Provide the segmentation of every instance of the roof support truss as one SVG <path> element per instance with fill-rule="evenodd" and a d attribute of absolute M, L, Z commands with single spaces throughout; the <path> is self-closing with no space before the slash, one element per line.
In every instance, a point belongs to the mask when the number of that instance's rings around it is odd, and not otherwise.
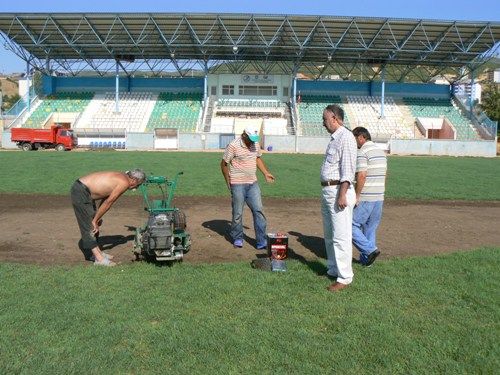
<path fill-rule="evenodd" d="M 384 19 L 380 18 L 237 14 L 174 14 L 162 13 L 140 14 L 113 14 L 109 13 L 89 14 L 4 14 L 0 14 L 0 34 L 7 48 L 37 69 L 48 71 L 46 61 L 51 61 L 51 65 L 70 74 L 77 74 L 90 69 L 103 76 L 114 71 L 108 67 L 118 61 L 123 74 L 130 75 L 145 71 L 161 75 L 170 73 L 182 76 L 198 73 L 224 71 L 235 73 L 250 72 L 266 74 L 295 74 L 299 71 L 317 78 L 335 75 L 345 78 L 359 73 L 368 79 L 379 79 L 378 73 L 369 67 L 374 64 L 399 67 L 392 79 L 401 80 L 405 73 L 427 79 L 427 75 L 447 67 L 457 71 L 472 71 L 492 57 L 491 50 L 497 50 L 500 42 L 500 22 L 480 22 Z"/>

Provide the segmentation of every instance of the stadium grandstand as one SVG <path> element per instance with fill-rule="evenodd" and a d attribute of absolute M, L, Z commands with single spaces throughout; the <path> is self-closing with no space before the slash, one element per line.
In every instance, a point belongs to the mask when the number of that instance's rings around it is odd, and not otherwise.
<path fill-rule="evenodd" d="M 497 124 L 475 108 L 471 94 L 459 95 L 453 86 L 466 77 L 472 82 L 483 66 L 500 50 L 500 23 L 488 22 L 352 17 L 230 14 L 125 13 L 121 14 L 97 13 L 46 14 L 42 13 L 4 14 L 0 15 L 0 34 L 7 48 L 27 62 L 26 74 L 34 89 L 21 99 L 14 112 L 3 114 L 2 148 L 15 147 L 10 141 L 10 129 L 14 127 L 46 128 L 56 124 L 74 129 L 80 147 L 130 149 L 180 149 L 189 150 L 222 149 L 250 123 L 261 128 L 263 149 L 281 152 L 323 152 L 329 136 L 322 126 L 322 111 L 326 105 L 336 103 L 344 107 L 346 127 L 365 126 L 382 148 L 401 154 L 496 155 Z"/>

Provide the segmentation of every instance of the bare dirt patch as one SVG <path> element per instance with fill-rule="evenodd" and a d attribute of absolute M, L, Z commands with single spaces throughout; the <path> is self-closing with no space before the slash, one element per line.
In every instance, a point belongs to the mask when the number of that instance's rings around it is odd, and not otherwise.
<path fill-rule="evenodd" d="M 500 246 L 500 233 L 496 227 L 500 216 L 500 202 L 457 202 L 453 201 L 421 202 L 390 201 L 385 202 L 382 224 L 377 235 L 382 259 L 397 256 L 426 255 L 470 249 L 482 246 Z M 79 233 L 69 197 L 61 196 L 0 194 L 0 261 L 50 265 L 73 265 L 86 263 L 78 247 Z M 231 217 L 230 198 L 177 197 L 174 204 L 187 214 L 188 229 L 193 239 L 192 249 L 185 257 L 184 261 L 190 263 L 215 263 L 251 260 L 263 252 L 255 249 L 253 226 L 249 210 L 245 209 L 244 224 L 247 237 L 243 249 L 234 249 L 226 236 Z M 291 257 L 309 260 L 325 258 L 323 242 L 319 199 L 264 199 L 265 212 L 268 219 L 268 232 L 284 231 L 288 233 Z M 121 198 L 105 216 L 101 232 L 101 246 L 123 264 L 134 262 L 133 248 L 134 228 L 145 224 L 146 216 L 140 196 L 127 196 Z"/>

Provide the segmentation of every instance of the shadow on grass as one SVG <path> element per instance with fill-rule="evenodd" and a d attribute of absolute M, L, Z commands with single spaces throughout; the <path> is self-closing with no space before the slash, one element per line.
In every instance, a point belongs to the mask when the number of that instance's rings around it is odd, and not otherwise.
<path fill-rule="evenodd" d="M 288 233 L 289 235 L 297 237 L 297 241 L 301 244 L 318 258 L 326 259 L 326 253 L 324 247 L 324 240 L 322 237 L 312 236 L 308 236 L 298 232 L 294 231 L 289 231 Z M 327 269 L 325 265 L 321 262 L 317 261 L 312 261 L 306 260 L 303 256 L 296 253 L 293 248 L 288 247 L 288 254 L 289 258 L 297 260 L 311 269 L 315 273 L 320 276 L 326 274 Z"/>
<path fill-rule="evenodd" d="M 107 236 L 98 236 L 97 241 L 101 250 L 108 250 L 112 249 L 117 246 L 134 240 L 135 235 L 130 235 L 126 236 L 120 235 L 111 235 Z M 85 260 L 89 261 L 93 261 L 92 258 L 93 255 L 91 249 L 87 249 L 83 248 L 81 238 L 78 243 L 78 247 L 84 256 Z M 134 232 L 136 227 L 131 227 L 128 229 L 133 228 Z"/>
<path fill-rule="evenodd" d="M 221 219 L 214 219 L 216 220 L 211 220 L 203 222 L 202 225 L 205 228 L 209 229 L 218 234 L 222 237 L 232 245 L 233 241 L 229 234 L 231 223 L 230 221 Z M 251 238 L 244 234 L 244 241 L 251 245 L 255 247 L 256 243 L 255 239 Z M 249 228 L 243 225 L 243 228 L 248 230 Z"/>
<path fill-rule="evenodd" d="M 312 236 L 308 236 L 298 232 L 292 231 L 287 232 L 293 236 L 297 237 L 297 241 L 301 244 L 308 250 L 312 253 L 319 258 L 326 259 L 326 254 L 324 246 L 324 240 L 322 237 Z"/>

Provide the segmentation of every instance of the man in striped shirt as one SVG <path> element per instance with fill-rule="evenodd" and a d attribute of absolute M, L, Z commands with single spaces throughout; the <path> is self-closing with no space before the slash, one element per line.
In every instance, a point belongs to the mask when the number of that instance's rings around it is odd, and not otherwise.
<path fill-rule="evenodd" d="M 243 247 L 243 221 L 242 223 L 244 203 L 248 205 L 252 212 L 256 239 L 256 249 L 267 249 L 266 230 L 267 223 L 263 211 L 260 188 L 257 181 L 256 172 L 257 168 L 262 172 L 267 182 L 274 182 L 274 177 L 268 170 L 261 157 L 261 151 L 259 143 L 259 129 L 254 126 L 247 126 L 241 136 L 232 141 L 226 148 L 220 166 L 228 188 L 231 192 L 232 200 L 232 221 L 230 230 L 230 234 L 235 248 L 239 248 Z"/>
<path fill-rule="evenodd" d="M 321 209 L 323 220 L 325 246 L 327 257 L 327 274 L 330 278 L 334 278 L 335 282 L 328 287 L 329 291 L 336 292 L 348 286 L 353 281 L 352 260 L 352 216 L 355 203 L 355 194 L 353 186 L 355 174 L 357 149 L 354 137 L 350 130 L 343 126 L 344 112 L 342 108 L 336 105 L 328 105 L 323 112 L 323 125 L 331 135 L 321 170 L 321 178 L 322 194 Z"/>
<path fill-rule="evenodd" d="M 371 266 L 375 260 L 380 254 L 376 244 L 376 232 L 381 219 L 384 199 L 386 173 L 387 171 L 387 159 L 384 151 L 379 148 L 371 140 L 371 136 L 368 130 L 363 127 L 357 127 L 353 131 L 358 147 L 357 165 L 356 174 L 356 200 L 357 204 L 354 210 L 352 231 L 353 235 L 353 243 L 360 252 L 360 257 L 359 262 L 365 266 Z"/>

